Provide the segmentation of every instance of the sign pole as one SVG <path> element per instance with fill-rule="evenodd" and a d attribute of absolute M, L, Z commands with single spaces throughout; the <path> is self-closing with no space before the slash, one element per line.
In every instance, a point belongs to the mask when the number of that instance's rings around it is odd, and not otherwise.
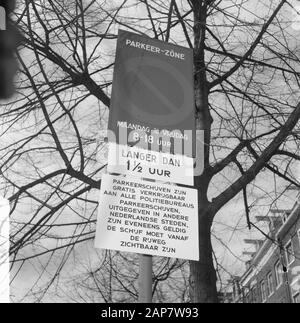
<path fill-rule="evenodd" d="M 140 259 L 139 260 L 139 297 L 138 302 L 141 303 L 152 303 L 152 256 L 150 255 L 139 255 Z"/>

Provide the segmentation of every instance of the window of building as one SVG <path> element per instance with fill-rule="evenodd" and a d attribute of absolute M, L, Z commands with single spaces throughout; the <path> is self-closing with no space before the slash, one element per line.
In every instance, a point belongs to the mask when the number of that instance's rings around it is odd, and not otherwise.
<path fill-rule="evenodd" d="M 249 302 L 250 298 L 250 293 L 247 293 L 245 297 L 245 303 L 250 303 L 250 300 Z"/>
<path fill-rule="evenodd" d="M 274 283 L 273 276 L 272 272 L 269 272 L 267 276 L 267 287 L 268 295 L 271 296 L 269 295 L 273 294 L 274 290 Z"/>
<path fill-rule="evenodd" d="M 251 289 L 252 299 L 252 303 L 257 303 L 257 291 L 256 287 L 254 287 Z"/>
<path fill-rule="evenodd" d="M 283 275 L 282 266 L 279 260 L 275 265 L 275 275 L 276 285 L 277 287 L 281 285 L 283 281 Z"/>
<path fill-rule="evenodd" d="M 252 297 L 251 290 L 248 294 L 248 303 L 252 303 Z"/>
<path fill-rule="evenodd" d="M 266 289 L 266 285 L 265 281 L 262 281 L 261 284 L 261 290 L 262 300 L 263 302 L 266 301 L 267 297 Z"/>
<path fill-rule="evenodd" d="M 282 218 L 283 223 L 285 223 L 287 221 L 289 214 L 287 212 L 283 212 L 281 216 Z"/>
<path fill-rule="evenodd" d="M 294 262 L 295 258 L 292 242 L 293 241 L 289 241 L 285 247 L 286 253 L 286 257 L 287 265 L 289 265 Z"/>
<path fill-rule="evenodd" d="M 296 293 L 298 294 L 293 295 L 293 302 L 296 303 L 300 303 L 300 293 Z"/>

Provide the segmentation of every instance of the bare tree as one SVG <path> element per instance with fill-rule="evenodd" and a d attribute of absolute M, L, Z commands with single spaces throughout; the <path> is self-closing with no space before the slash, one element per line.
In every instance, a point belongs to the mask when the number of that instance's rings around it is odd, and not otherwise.
<path fill-rule="evenodd" d="M 10 199 L 13 208 L 11 240 L 11 254 L 17 273 L 26 261 L 48 255 L 49 261 L 59 252 L 60 263 L 50 283 L 58 277 L 61 269 L 76 247 L 93 238 L 98 192 L 105 163 L 95 157 L 106 144 L 96 139 L 100 130 L 105 128 L 109 106 L 114 58 L 114 47 L 118 26 L 151 37 L 194 48 L 196 116 L 197 128 L 205 130 L 205 168 L 203 174 L 195 178 L 199 201 L 199 233 L 200 261 L 190 261 L 189 289 L 191 302 L 217 302 L 216 274 L 211 239 L 211 232 L 216 214 L 233 198 L 240 195 L 244 202 L 248 226 L 251 227 L 251 206 L 254 190 L 259 191 L 254 180 L 271 174 L 290 185 L 300 187 L 292 172 L 295 162 L 299 160 L 299 51 L 296 31 L 292 29 L 290 18 L 294 8 L 288 1 L 208 0 L 169 1 L 151 0 L 122 0 L 108 2 L 96 0 L 47 0 L 27 1 L 16 16 L 23 35 L 23 49 L 19 52 L 20 72 L 18 89 L 19 93 L 13 101 L 1 107 L 1 177 L 1 188 Z M 278 187 L 276 195 L 282 194 Z"/>
<path fill-rule="evenodd" d="M 132 303 L 138 301 L 138 285 L 139 265 L 138 261 L 139 257 L 137 255 L 110 251 L 104 251 L 97 259 L 97 261 L 87 262 L 76 275 L 72 275 L 65 284 L 65 290 L 68 290 L 68 298 L 76 302 L 121 303 L 127 302 Z M 168 302 L 188 302 L 188 289 L 187 270 L 188 262 L 183 260 L 158 257 L 155 257 L 153 265 L 153 301 L 161 303 Z"/>

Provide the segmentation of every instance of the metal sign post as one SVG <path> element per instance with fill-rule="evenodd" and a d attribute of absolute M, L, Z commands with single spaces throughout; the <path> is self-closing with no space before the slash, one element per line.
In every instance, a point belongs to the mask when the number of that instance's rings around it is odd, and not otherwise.
<path fill-rule="evenodd" d="M 140 255 L 139 258 L 139 295 L 138 302 L 141 303 L 152 303 L 152 256 L 150 255 Z"/>

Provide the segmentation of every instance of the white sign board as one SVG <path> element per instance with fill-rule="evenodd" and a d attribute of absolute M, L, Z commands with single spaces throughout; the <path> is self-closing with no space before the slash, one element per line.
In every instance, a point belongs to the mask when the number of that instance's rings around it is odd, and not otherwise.
<path fill-rule="evenodd" d="M 127 175 L 131 175 L 136 177 L 145 178 L 168 182 L 193 186 L 194 184 L 194 159 L 183 155 L 176 155 L 148 150 L 136 147 L 132 147 L 111 143 L 109 144 L 108 165 L 108 172 Z"/>
<path fill-rule="evenodd" d="M 140 180 L 132 180 L 122 176 L 114 176 L 106 174 L 102 178 L 99 209 L 97 224 L 95 243 L 95 248 L 110 249 L 126 252 L 130 252 L 160 256 L 193 260 L 199 260 L 198 233 L 198 218 L 197 191 L 194 189 L 186 188 Z"/>

